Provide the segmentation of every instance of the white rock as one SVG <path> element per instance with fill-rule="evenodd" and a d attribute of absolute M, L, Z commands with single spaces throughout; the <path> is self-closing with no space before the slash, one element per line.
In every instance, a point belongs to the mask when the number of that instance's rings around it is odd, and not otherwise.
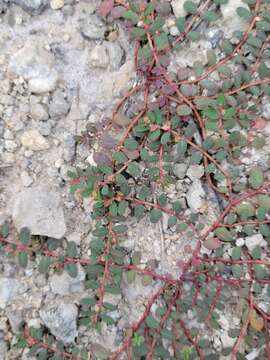
<path fill-rule="evenodd" d="M 57 10 L 62 8 L 64 5 L 64 0 L 51 0 L 50 2 L 50 6 L 53 10 Z"/>
<path fill-rule="evenodd" d="M 25 171 L 24 170 L 21 174 L 21 180 L 24 187 L 29 187 L 33 182 L 33 178 Z"/>
<path fill-rule="evenodd" d="M 90 55 L 89 59 L 89 63 L 92 67 L 101 68 L 107 68 L 109 64 L 109 57 L 108 55 L 106 46 L 103 44 L 99 44 L 95 46 Z"/>
<path fill-rule="evenodd" d="M 256 235 L 252 235 L 245 238 L 245 244 L 247 247 L 249 251 L 253 251 L 253 249 L 257 246 L 265 247 L 267 246 L 267 242 L 266 242 L 261 234 L 254 234 Z"/>
<path fill-rule="evenodd" d="M 180 163 L 182 164 L 174 164 L 173 168 L 173 172 L 175 176 L 179 179 L 184 179 L 186 175 L 187 167 L 188 166 L 184 163 Z"/>
<path fill-rule="evenodd" d="M 56 70 L 53 69 L 49 71 L 46 71 L 35 78 L 30 79 L 28 85 L 29 91 L 36 94 L 40 94 L 53 91 L 56 87 L 58 79 L 58 75 L 56 71 Z"/>
<path fill-rule="evenodd" d="M 28 81 L 29 90 L 34 93 L 42 93 L 54 90 L 56 86 L 58 78 L 58 74 L 54 68 L 54 59 L 53 55 L 49 52 L 42 48 L 41 44 L 35 43 L 35 44 L 28 42 L 25 46 L 14 54 L 11 58 L 9 62 L 9 68 L 8 66 L 9 73 L 21 76 Z"/>
<path fill-rule="evenodd" d="M 199 212 L 204 203 L 204 199 L 206 194 L 204 190 L 200 181 L 198 180 L 194 180 L 188 191 L 188 193 L 186 195 L 187 202 L 192 212 L 197 213 Z"/>
<path fill-rule="evenodd" d="M 236 241 L 236 245 L 240 247 L 244 246 L 245 242 L 243 238 L 238 238 Z"/>
<path fill-rule="evenodd" d="M 226 28 L 226 37 L 232 37 L 233 32 L 236 31 L 244 31 L 248 28 L 248 23 L 242 18 L 237 15 L 236 10 L 238 7 L 242 7 L 247 9 L 248 11 L 250 7 L 241 0 L 229 0 L 227 4 L 221 5 L 221 12 L 223 17 L 222 26 Z"/>
<path fill-rule="evenodd" d="M 4 277 L 0 277 L 0 308 L 3 309 L 13 300 L 22 295 L 27 289 L 27 285 L 24 283 L 14 278 Z"/>
<path fill-rule="evenodd" d="M 51 332 L 56 338 L 61 340 L 65 343 L 72 343 L 77 335 L 78 334 L 76 322 L 78 313 L 77 307 L 73 304 L 69 304 L 61 302 L 62 303 L 57 303 L 53 302 L 45 305 L 40 312 L 40 316 L 45 325 L 49 328 Z"/>
<path fill-rule="evenodd" d="M 187 13 L 186 12 L 184 8 L 183 9 L 183 5 L 186 0 L 173 0 L 171 3 L 171 4 L 173 11 L 173 12 L 176 17 L 181 17 L 186 16 Z"/>
<path fill-rule="evenodd" d="M 78 293 L 83 291 L 84 289 L 84 285 L 85 273 L 80 265 L 78 265 L 78 275 L 74 278 L 70 277 L 66 271 L 59 275 L 60 274 L 53 274 L 50 284 L 53 293 L 63 295 L 67 295 L 73 293 Z"/>
<path fill-rule="evenodd" d="M 34 129 L 26 131 L 25 131 L 21 137 L 21 142 L 24 147 L 34 151 L 40 151 L 45 150 L 49 148 L 49 145 L 45 138 L 40 134 L 38 130 Z"/>
<path fill-rule="evenodd" d="M 18 231 L 23 227 L 29 227 L 31 234 L 36 235 L 46 236 L 58 239 L 62 238 L 66 231 L 66 226 L 62 207 L 60 199 L 58 195 L 50 191 L 44 186 L 40 186 L 38 187 L 24 190 L 20 193 L 16 195 L 12 213 L 13 222 Z"/>
<path fill-rule="evenodd" d="M 229 336 L 227 331 L 222 331 L 220 335 L 220 337 L 222 344 L 224 348 L 228 347 L 232 347 L 234 345 L 235 341 L 235 339 L 230 337 L 231 336 Z"/>
<path fill-rule="evenodd" d="M 44 121 L 48 119 L 48 114 L 43 105 L 38 103 L 34 103 L 36 104 L 32 104 L 30 110 L 30 114 L 34 121 L 35 120 L 40 121 Z"/>
<path fill-rule="evenodd" d="M 260 350 L 261 349 L 254 349 L 249 353 L 245 356 L 245 359 L 247 360 L 255 360 L 259 358 Z"/>
<path fill-rule="evenodd" d="M 176 26 L 172 26 L 170 29 L 170 33 L 172 36 L 176 36 L 180 34 L 180 33 L 177 27 Z"/>
<path fill-rule="evenodd" d="M 187 176 L 192 180 L 196 179 L 200 179 L 204 174 L 204 166 L 202 165 L 192 165 L 188 168 L 187 172 Z"/>

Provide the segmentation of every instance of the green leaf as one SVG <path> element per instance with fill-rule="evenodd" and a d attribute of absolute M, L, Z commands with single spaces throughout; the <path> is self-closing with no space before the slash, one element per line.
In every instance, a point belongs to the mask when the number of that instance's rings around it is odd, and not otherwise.
<path fill-rule="evenodd" d="M 255 277 L 259 280 L 263 280 L 266 276 L 266 272 L 265 268 L 261 265 L 255 265 L 254 267 Z"/>
<path fill-rule="evenodd" d="M 145 30 L 143 28 L 135 27 L 133 29 L 132 27 L 131 36 L 136 39 L 140 39 L 144 37 L 146 34 Z"/>
<path fill-rule="evenodd" d="M 121 234 L 127 232 L 128 228 L 127 226 L 122 224 L 123 225 L 116 225 L 113 227 L 113 231 L 117 233 L 117 234 Z"/>
<path fill-rule="evenodd" d="M 169 132 L 167 132 L 163 134 L 160 141 L 161 141 L 161 144 L 164 145 L 168 143 L 169 141 L 170 143 L 171 137 L 171 136 Z"/>
<path fill-rule="evenodd" d="M 134 12 L 130 10 L 126 10 L 128 11 L 124 12 L 123 17 L 128 20 L 129 20 L 135 24 L 137 24 L 139 21 L 139 16 Z"/>
<path fill-rule="evenodd" d="M 217 20 L 218 19 L 218 15 L 213 11 L 209 11 L 207 10 L 205 11 L 204 11 L 202 15 L 202 19 L 208 22 L 212 22 Z"/>
<path fill-rule="evenodd" d="M 118 212 L 118 206 L 116 202 L 114 200 L 109 207 L 109 211 L 112 216 L 115 217 L 117 216 Z"/>
<path fill-rule="evenodd" d="M 131 138 L 129 139 L 127 139 L 124 143 L 125 148 L 130 151 L 133 151 L 137 149 L 139 145 L 137 141 Z"/>
<path fill-rule="evenodd" d="M 172 227 L 176 225 L 177 221 L 177 218 L 175 216 L 171 216 L 168 220 L 168 227 Z"/>
<path fill-rule="evenodd" d="M 180 17 L 176 19 L 175 24 L 180 32 L 184 32 L 185 30 L 185 17 Z"/>
<path fill-rule="evenodd" d="M 229 40 L 224 40 L 221 45 L 221 47 L 225 54 L 228 55 L 232 53 L 233 51 L 233 47 Z"/>
<path fill-rule="evenodd" d="M 150 328 L 153 329 L 157 329 L 159 326 L 159 324 L 157 320 L 151 315 L 149 315 L 145 320 L 146 325 Z"/>
<path fill-rule="evenodd" d="M 113 155 L 113 159 L 117 162 L 121 164 L 121 163 L 125 163 L 127 160 L 127 159 L 126 155 L 122 152 L 114 152 Z"/>
<path fill-rule="evenodd" d="M 136 272 L 134 271 L 127 271 L 126 275 L 127 279 L 127 282 L 130 284 L 135 281 L 136 276 Z"/>
<path fill-rule="evenodd" d="M 48 272 L 50 264 L 51 264 L 51 258 L 47 256 L 42 256 L 40 261 L 39 263 L 38 270 L 39 272 L 44 274 Z"/>
<path fill-rule="evenodd" d="M 237 264 L 236 264 L 232 266 L 232 270 L 233 276 L 237 278 L 241 278 L 244 274 L 243 267 L 241 265 Z"/>
<path fill-rule="evenodd" d="M 131 176 L 135 177 L 135 178 L 140 176 L 141 174 L 141 170 L 142 172 L 140 165 L 137 163 L 135 162 L 133 162 L 128 165 L 127 171 Z"/>
<path fill-rule="evenodd" d="M 20 266 L 24 268 L 26 268 L 28 263 L 28 254 L 25 252 L 19 252 L 18 255 L 18 261 Z"/>
<path fill-rule="evenodd" d="M 197 130 L 197 127 L 195 123 L 191 122 L 189 122 L 189 123 L 185 130 L 184 135 L 187 137 L 192 137 Z"/>
<path fill-rule="evenodd" d="M 232 236 L 231 232 L 224 227 L 220 227 L 215 230 L 215 235 L 221 240 L 227 242 L 229 242 L 233 240 L 233 236 Z"/>
<path fill-rule="evenodd" d="M 189 106 L 185 105 L 181 105 L 177 107 L 177 114 L 180 116 L 186 116 L 191 114 L 192 113 L 192 109 Z"/>
<path fill-rule="evenodd" d="M 77 246 L 75 242 L 73 241 L 69 241 L 67 244 L 67 250 L 66 250 L 68 258 L 69 257 L 77 257 Z"/>
<path fill-rule="evenodd" d="M 160 17 L 157 17 L 153 22 L 150 27 L 149 30 L 149 32 L 154 33 L 158 30 L 160 30 L 163 26 L 165 23 L 164 19 Z"/>
<path fill-rule="evenodd" d="M 145 210 L 143 205 L 139 205 L 135 207 L 134 208 L 134 216 L 139 220 L 143 218 L 144 214 L 144 212 Z"/>
<path fill-rule="evenodd" d="M 264 181 L 264 175 L 262 169 L 256 166 L 252 168 L 249 174 L 249 183 L 253 189 L 258 189 L 263 185 Z"/>
<path fill-rule="evenodd" d="M 27 245 L 29 243 L 30 239 L 30 232 L 29 228 L 25 227 L 23 227 L 20 231 L 20 241 L 22 244 Z"/>
<path fill-rule="evenodd" d="M 78 273 L 78 271 L 77 264 L 71 263 L 67 264 L 65 264 L 65 269 L 68 273 L 70 277 L 74 278 L 77 277 Z"/>
<path fill-rule="evenodd" d="M 150 220 L 152 223 L 156 223 L 161 219 L 162 215 L 162 211 L 159 209 L 152 209 L 150 212 Z"/>
<path fill-rule="evenodd" d="M 198 151 L 199 152 L 193 152 L 191 157 L 190 164 L 194 165 L 199 164 L 200 164 L 201 161 L 203 157 L 202 153 Z"/>
<path fill-rule="evenodd" d="M 252 15 L 250 11 L 243 7 L 238 7 L 236 10 L 236 11 L 238 15 L 239 16 L 249 23 L 252 18 Z"/>
<path fill-rule="evenodd" d="M 166 49 L 169 45 L 168 37 L 167 36 L 165 33 L 162 33 L 159 35 L 154 36 L 154 40 L 158 50 L 161 50 L 159 51 Z"/>
<path fill-rule="evenodd" d="M 197 12 L 197 8 L 198 8 L 196 4 L 194 2 L 190 1 L 185 1 L 184 5 L 183 6 L 183 7 L 188 14 L 195 14 Z"/>
<path fill-rule="evenodd" d="M 252 250 L 251 255 L 254 260 L 260 260 L 262 255 L 262 251 L 260 246 L 257 246 Z"/>
<path fill-rule="evenodd" d="M 176 146 L 177 154 L 180 156 L 184 155 L 186 153 L 187 149 L 187 144 L 186 142 L 181 140 Z"/>
<path fill-rule="evenodd" d="M 153 3 L 149 3 L 145 8 L 144 13 L 143 13 L 145 17 L 149 16 L 155 9 L 155 5 Z"/>
<path fill-rule="evenodd" d="M 7 238 L 9 234 L 9 226 L 8 222 L 4 222 L 4 223 L 1 227 L 0 234 L 3 236 L 1 237 Z"/>
<path fill-rule="evenodd" d="M 241 255 L 242 251 L 240 247 L 234 247 L 232 251 L 232 259 L 235 260 L 239 260 L 241 259 Z"/>
<path fill-rule="evenodd" d="M 118 205 L 118 213 L 121 217 L 122 216 L 125 214 L 126 210 L 128 207 L 128 202 L 124 200 L 125 201 L 121 201 Z"/>

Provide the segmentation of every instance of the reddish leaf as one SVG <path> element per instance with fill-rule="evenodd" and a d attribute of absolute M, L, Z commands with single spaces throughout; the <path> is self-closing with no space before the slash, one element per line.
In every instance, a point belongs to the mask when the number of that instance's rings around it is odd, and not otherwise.
<path fill-rule="evenodd" d="M 222 243 L 218 238 L 208 238 L 207 240 L 203 242 L 204 247 L 205 247 L 210 250 L 214 250 L 217 249 L 221 247 Z"/>
<path fill-rule="evenodd" d="M 101 4 L 99 10 L 99 12 L 102 17 L 104 17 L 108 16 L 108 14 L 112 11 L 114 4 L 114 0 L 104 0 Z"/>

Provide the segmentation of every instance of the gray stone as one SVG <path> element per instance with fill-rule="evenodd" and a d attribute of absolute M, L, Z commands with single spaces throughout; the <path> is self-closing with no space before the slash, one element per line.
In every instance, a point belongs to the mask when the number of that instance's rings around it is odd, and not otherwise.
<path fill-rule="evenodd" d="M 264 98 L 262 102 L 262 114 L 265 119 L 270 120 L 270 102 L 269 98 Z"/>
<path fill-rule="evenodd" d="M 13 214 L 12 212 L 13 221 L 18 231 L 23 227 L 28 227 L 33 235 L 47 236 L 58 239 L 62 238 L 66 231 L 66 226 L 61 202 L 59 196 L 45 187 L 39 185 L 39 187 L 23 190 L 21 193 L 17 194 L 13 208 Z"/>
<path fill-rule="evenodd" d="M 50 122 L 45 122 L 41 121 L 40 123 L 39 121 L 38 127 L 39 131 L 42 136 L 49 136 L 51 132 L 52 126 Z"/>
<path fill-rule="evenodd" d="M 70 109 L 71 105 L 70 104 L 65 97 L 63 92 L 60 90 L 56 90 L 53 95 L 52 98 L 51 102 L 49 104 L 49 113 L 51 117 L 58 117 L 66 115 Z"/>
<path fill-rule="evenodd" d="M 21 176 L 20 175 L 22 183 L 24 187 L 28 187 L 31 186 L 32 182 L 33 184 L 33 179 L 26 171 L 22 171 Z"/>
<path fill-rule="evenodd" d="M 73 293 L 78 293 L 83 291 L 84 287 L 85 273 L 80 265 L 78 265 L 78 275 L 74 278 L 70 277 L 66 271 L 65 271 L 61 274 L 53 274 L 50 283 L 51 288 L 53 293 L 63 295 L 67 295 Z"/>
<path fill-rule="evenodd" d="M 245 238 L 245 244 L 247 247 L 249 251 L 253 251 L 255 247 L 259 246 L 264 247 L 268 246 L 267 245 L 267 242 L 266 242 L 261 234 L 255 234 L 250 236 L 249 236 Z"/>
<path fill-rule="evenodd" d="M 109 58 L 107 48 L 105 45 L 106 44 L 99 44 L 95 46 L 91 53 L 89 57 L 89 65 L 96 68 L 100 68 L 105 69 L 108 67 L 109 63 Z"/>
<path fill-rule="evenodd" d="M 0 308 L 3 309 L 10 303 L 17 298 L 27 291 L 27 286 L 25 283 L 14 278 L 8 277 L 2 277 L 4 276 L 0 277 Z"/>
<path fill-rule="evenodd" d="M 204 203 L 204 199 L 206 194 L 204 190 L 200 181 L 201 180 L 194 180 L 189 189 L 186 195 L 187 202 L 192 212 L 197 213 L 200 211 Z"/>
<path fill-rule="evenodd" d="M 81 32 L 84 37 L 89 40 L 99 40 L 104 39 L 104 35 L 106 30 L 106 27 L 99 17 L 96 15 L 91 15 L 85 17 L 81 24 L 80 29 Z"/>
<path fill-rule="evenodd" d="M 64 157 L 65 161 L 69 162 L 70 161 L 74 158 L 75 154 L 75 145 L 76 143 L 73 135 L 68 132 L 65 132 L 64 135 L 63 141 Z"/>
<path fill-rule="evenodd" d="M 110 67 L 112 70 L 116 70 L 120 68 L 122 64 L 122 60 L 124 56 L 124 51 L 118 42 L 107 42 L 107 44 L 106 45 L 110 60 Z"/>
<path fill-rule="evenodd" d="M 1 331 L 0 336 L 0 360 L 7 360 L 7 354 L 8 348 L 7 343 L 4 339 L 4 335 Z"/>
<path fill-rule="evenodd" d="M 35 44 L 28 42 L 25 46 L 15 53 L 11 58 L 9 64 L 9 72 L 18 76 L 22 76 L 26 80 L 28 81 L 28 85 L 30 92 L 38 94 L 43 94 L 41 93 L 52 91 L 55 89 L 58 79 L 58 75 L 56 71 L 53 66 L 54 64 L 54 58 L 52 54 L 44 49 L 40 44 Z"/>
<path fill-rule="evenodd" d="M 42 121 L 44 121 L 48 119 L 48 114 L 45 108 L 42 104 L 36 103 L 34 104 L 32 104 L 30 108 L 30 114 L 33 120 Z"/>
<path fill-rule="evenodd" d="M 54 303 L 49 303 L 44 306 L 40 311 L 40 316 L 45 325 L 46 325 L 54 336 L 65 343 L 73 343 L 75 338 L 78 334 L 77 330 L 76 321 L 78 313 L 77 307 L 73 304 L 63 303 L 64 302 L 59 303 L 53 302 Z"/>
<path fill-rule="evenodd" d="M 18 147 L 17 143 L 15 141 L 11 140 L 5 140 L 5 144 L 4 145 L 6 150 L 13 153 L 14 152 L 15 152 Z"/>
<path fill-rule="evenodd" d="M 184 179 L 186 175 L 187 167 L 187 165 L 183 163 L 179 164 L 174 164 L 173 168 L 173 172 L 175 176 L 179 179 Z"/>
<path fill-rule="evenodd" d="M 223 38 L 224 36 L 224 32 L 218 27 L 210 27 L 204 32 L 206 39 L 210 42 L 211 46 L 213 49 L 217 47 Z"/>
<path fill-rule="evenodd" d="M 192 165 L 188 168 L 187 172 L 187 176 L 192 180 L 196 179 L 200 179 L 204 174 L 204 166 L 202 165 Z"/>
<path fill-rule="evenodd" d="M 10 2 L 15 4 L 21 7 L 22 9 L 30 14 L 34 15 L 41 14 L 42 12 L 45 8 L 48 2 L 47 0 L 10 0 Z"/>
<path fill-rule="evenodd" d="M 10 324 L 13 332 L 16 333 L 18 333 L 23 322 L 23 318 L 22 313 L 20 310 L 15 310 L 7 308 L 6 310 L 6 314 L 8 318 Z"/>
<path fill-rule="evenodd" d="M 58 79 L 58 75 L 55 69 L 49 70 L 45 69 L 38 74 L 37 73 L 37 77 L 30 79 L 28 85 L 29 90 L 31 93 L 40 94 L 53 91 L 56 87 Z"/>

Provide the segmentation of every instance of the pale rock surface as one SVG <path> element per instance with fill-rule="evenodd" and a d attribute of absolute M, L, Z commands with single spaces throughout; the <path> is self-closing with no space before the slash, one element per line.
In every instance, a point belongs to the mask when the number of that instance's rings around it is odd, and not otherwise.
<path fill-rule="evenodd" d="M 24 190 L 15 196 L 16 197 L 13 208 L 12 215 L 14 223 L 18 231 L 23 227 L 29 227 L 31 234 L 36 235 L 46 236 L 58 239 L 62 238 L 66 231 L 66 226 L 60 197 L 55 193 L 42 186 Z"/>

